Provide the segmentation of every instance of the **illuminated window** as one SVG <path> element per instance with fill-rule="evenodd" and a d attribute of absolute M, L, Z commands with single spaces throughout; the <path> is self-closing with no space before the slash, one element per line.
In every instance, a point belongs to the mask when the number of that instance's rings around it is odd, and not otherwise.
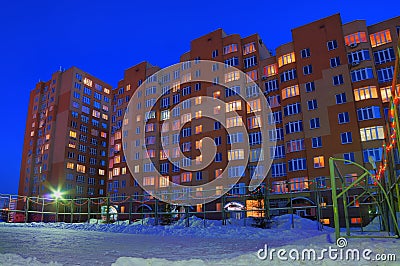
<path fill-rule="evenodd" d="M 86 166 L 84 165 L 77 164 L 77 172 L 84 173 L 85 173 Z"/>
<path fill-rule="evenodd" d="M 324 160 L 324 156 L 316 156 L 318 157 L 314 157 L 313 162 L 314 160 L 314 168 L 320 168 L 325 167 Z"/>
<path fill-rule="evenodd" d="M 195 134 L 199 134 L 202 133 L 202 125 L 199 125 L 195 127 Z"/>
<path fill-rule="evenodd" d="M 67 163 L 67 168 L 70 169 L 74 169 L 74 163 L 70 162 Z"/>
<path fill-rule="evenodd" d="M 164 160 L 169 158 L 169 150 L 167 149 L 165 150 L 161 150 L 160 153 L 160 160 Z"/>
<path fill-rule="evenodd" d="M 247 120 L 247 125 L 249 129 L 257 128 L 261 127 L 261 121 L 260 116 L 251 116 L 253 117 L 248 117 Z"/>
<path fill-rule="evenodd" d="M 298 178 L 292 178 L 290 179 L 291 187 L 291 191 L 299 191 L 308 189 L 308 178 L 306 177 L 300 177 Z"/>
<path fill-rule="evenodd" d="M 221 106 L 218 106 L 214 107 L 213 111 L 214 109 L 214 114 L 220 114 Z"/>
<path fill-rule="evenodd" d="M 247 102 L 247 113 L 255 112 L 260 111 L 261 111 L 261 106 L 260 99 L 258 99 L 251 101 Z"/>
<path fill-rule="evenodd" d="M 354 93 L 355 101 L 357 101 L 374 98 L 378 98 L 378 94 L 377 91 L 376 86 L 370 86 L 361 88 L 358 89 L 354 89 Z"/>
<path fill-rule="evenodd" d="M 117 133 L 116 131 L 114 136 L 115 140 L 117 140 L 121 139 L 122 136 L 121 131 L 117 131 Z"/>
<path fill-rule="evenodd" d="M 102 114 L 102 119 L 107 120 L 108 120 L 108 115 L 106 114 Z"/>
<path fill-rule="evenodd" d="M 191 121 L 191 113 L 188 113 L 183 115 L 182 114 L 181 119 L 182 125 L 190 121 Z"/>
<path fill-rule="evenodd" d="M 247 82 L 256 81 L 258 78 L 258 71 L 256 70 L 251 70 L 253 71 L 246 72 Z"/>
<path fill-rule="evenodd" d="M 196 165 L 198 165 L 202 163 L 202 155 L 200 155 L 196 157 Z"/>
<path fill-rule="evenodd" d="M 213 98 L 218 99 L 220 98 L 220 91 L 217 91 L 213 92 Z"/>
<path fill-rule="evenodd" d="M 231 101 L 233 102 L 226 103 L 226 112 L 236 111 L 237 110 L 242 110 L 241 103 L 242 103 L 241 100 L 237 100 L 235 101 Z"/>
<path fill-rule="evenodd" d="M 238 44 L 229 44 L 231 45 L 227 45 L 223 47 L 223 53 L 226 54 L 227 54 L 238 51 Z"/>
<path fill-rule="evenodd" d="M 246 55 L 252 53 L 256 51 L 255 42 L 250 43 L 246 44 L 243 47 L 243 55 Z"/>
<path fill-rule="evenodd" d="M 345 44 L 348 46 L 354 46 L 358 44 L 359 43 L 363 42 L 367 42 L 366 32 L 357 32 L 356 33 L 350 34 L 346 36 L 345 37 Z"/>
<path fill-rule="evenodd" d="M 169 181 L 169 176 L 160 176 L 159 183 L 159 187 L 168 187 L 169 185 L 170 179 Z"/>
<path fill-rule="evenodd" d="M 381 31 L 370 35 L 371 46 L 374 47 L 380 46 L 385 44 L 388 43 L 392 42 L 391 34 L 389 29 L 386 30 L 382 31 Z"/>
<path fill-rule="evenodd" d="M 202 103 L 202 98 L 203 97 L 199 96 L 195 98 L 195 105 L 198 105 Z"/>
<path fill-rule="evenodd" d="M 77 135 L 78 134 L 74 131 L 70 131 L 69 134 L 70 137 L 76 139 Z"/>
<path fill-rule="evenodd" d="M 351 224 L 361 224 L 362 222 L 362 218 L 351 218 Z"/>
<path fill-rule="evenodd" d="M 216 169 L 215 172 L 215 178 L 219 178 L 222 177 L 223 170 L 221 169 Z"/>
<path fill-rule="evenodd" d="M 183 75 L 182 76 L 182 80 L 181 78 L 182 83 L 185 83 L 190 81 L 191 79 L 191 73 L 187 73 Z"/>
<path fill-rule="evenodd" d="M 232 72 L 226 73 L 225 76 L 225 83 L 237 80 L 239 80 L 240 76 L 240 72 L 238 71 L 234 71 Z"/>
<path fill-rule="evenodd" d="M 391 90 L 392 88 L 391 86 L 387 86 L 387 87 L 380 88 L 382 101 L 383 103 L 388 102 L 390 101 L 390 97 L 392 96 Z M 397 91 L 397 95 L 400 95 L 400 85 L 397 85 L 396 87 Z"/>
<path fill-rule="evenodd" d="M 228 150 L 228 160 L 237 160 L 244 159 L 244 150 L 242 149 L 235 149 L 233 150 Z"/>
<path fill-rule="evenodd" d="M 168 120 L 170 117 L 170 111 L 168 110 L 163 110 L 165 111 L 161 111 L 161 121 L 166 120 Z"/>
<path fill-rule="evenodd" d="M 120 168 L 113 168 L 113 176 L 117 176 L 120 175 Z"/>
<path fill-rule="evenodd" d="M 147 177 L 143 177 L 143 185 L 146 186 L 153 186 L 154 184 L 154 176 L 145 176 Z"/>
<path fill-rule="evenodd" d="M 93 110 L 92 115 L 93 117 L 100 118 L 101 113 L 99 111 L 95 110 Z"/>
<path fill-rule="evenodd" d="M 195 118 L 198 119 L 202 117 L 202 111 L 200 110 L 201 111 L 196 111 L 195 114 Z"/>
<path fill-rule="evenodd" d="M 271 64 L 264 67 L 263 70 L 263 74 L 265 77 L 269 77 L 277 74 L 278 73 L 277 68 L 277 64 L 275 63 L 276 64 Z"/>
<path fill-rule="evenodd" d="M 281 67 L 284 65 L 291 63 L 292 63 L 296 62 L 295 58 L 295 54 L 293 51 L 292 53 L 286 54 L 282 56 L 281 55 L 278 59 L 278 66 Z"/>
<path fill-rule="evenodd" d="M 322 218 L 324 219 L 320 219 L 320 222 L 325 225 L 330 225 L 330 219 L 328 218 Z M 325 205 L 326 207 L 326 202 Z"/>
<path fill-rule="evenodd" d="M 88 79 L 89 78 L 84 78 L 83 83 L 84 81 L 84 84 L 90 87 L 92 87 L 92 80 Z"/>
<path fill-rule="evenodd" d="M 184 172 L 186 173 L 182 173 L 181 176 L 181 182 L 190 182 L 192 179 L 192 173 L 190 172 Z"/>
<path fill-rule="evenodd" d="M 294 86 L 287 87 L 282 90 L 282 99 L 285 99 L 299 95 L 299 87 L 298 85 L 294 85 Z"/>
<path fill-rule="evenodd" d="M 202 140 L 199 140 L 195 142 L 196 149 L 200 149 L 202 146 Z"/>
<path fill-rule="evenodd" d="M 108 137 L 107 136 L 107 133 L 105 132 L 101 132 L 100 136 L 104 138 Z"/>
<path fill-rule="evenodd" d="M 243 125 L 243 122 L 241 116 L 237 116 L 235 117 L 231 117 L 226 119 L 226 127 L 228 128 L 232 127 L 241 126 Z"/>
<path fill-rule="evenodd" d="M 121 174 L 126 174 L 126 167 L 122 167 L 124 168 L 121 168 Z"/>
<path fill-rule="evenodd" d="M 115 145 L 114 150 L 117 152 L 121 150 L 121 144 L 119 143 Z"/>
<path fill-rule="evenodd" d="M 114 157 L 114 163 L 120 163 L 121 162 L 121 158 L 120 155 L 118 155 Z"/>
<path fill-rule="evenodd" d="M 104 176 L 105 174 L 105 170 L 101 169 L 98 170 L 99 174 L 99 175 Z"/>
<path fill-rule="evenodd" d="M 360 131 L 361 141 L 380 140 L 383 140 L 385 136 L 383 126 L 372 126 L 374 127 L 360 128 Z"/>

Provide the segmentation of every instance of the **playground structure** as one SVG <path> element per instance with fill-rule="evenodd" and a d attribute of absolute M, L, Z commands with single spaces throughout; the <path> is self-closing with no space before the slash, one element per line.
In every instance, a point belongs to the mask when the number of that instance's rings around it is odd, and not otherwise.
<path fill-rule="evenodd" d="M 373 169 L 369 170 L 359 164 L 352 161 L 336 158 L 329 158 L 330 177 L 332 194 L 335 234 L 337 240 L 341 236 L 340 231 L 340 219 L 339 214 L 342 207 L 344 216 L 346 228 L 346 237 L 364 237 L 364 235 L 351 233 L 348 213 L 349 207 L 354 205 L 354 203 L 368 205 L 371 213 L 375 216 L 379 218 L 381 231 L 387 232 L 387 235 L 378 234 L 373 237 L 400 237 L 400 214 L 400 198 L 400 175 L 397 174 L 395 167 L 395 158 L 400 156 L 399 149 L 393 149 L 400 144 L 399 105 L 400 96 L 397 87 L 400 70 L 400 38 L 399 38 L 396 51 L 396 58 L 390 98 L 390 107 L 386 129 L 387 136 L 382 146 L 383 150 L 383 155 L 379 167 L 372 156 L 368 158 Z M 349 184 L 347 184 L 344 176 L 336 163 L 341 161 L 352 164 L 362 170 L 362 174 Z M 362 191 L 357 197 L 349 201 L 348 192 L 353 189 L 358 189 Z M 342 200 L 342 206 L 340 206 L 339 201 L 340 197 Z"/>

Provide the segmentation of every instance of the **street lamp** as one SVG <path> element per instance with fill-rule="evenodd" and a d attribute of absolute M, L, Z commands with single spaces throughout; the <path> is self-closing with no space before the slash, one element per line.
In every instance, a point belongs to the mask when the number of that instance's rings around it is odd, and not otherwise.
<path fill-rule="evenodd" d="M 61 199 L 62 199 L 62 195 L 63 193 L 59 190 L 57 190 L 53 192 L 52 196 L 55 200 L 56 204 L 56 213 L 55 222 L 58 222 L 58 210 L 59 204 L 58 200 Z"/>
<path fill-rule="evenodd" d="M 62 193 L 59 191 L 55 191 L 53 194 L 53 198 L 55 198 L 57 200 L 61 198 L 62 197 Z"/>

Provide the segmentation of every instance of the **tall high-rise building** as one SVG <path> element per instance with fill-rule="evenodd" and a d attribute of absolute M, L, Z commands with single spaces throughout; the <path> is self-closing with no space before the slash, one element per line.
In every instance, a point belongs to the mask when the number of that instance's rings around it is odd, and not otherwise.
<path fill-rule="evenodd" d="M 331 205 L 328 160 L 331 156 L 357 162 L 373 172 L 369 159 L 371 157 L 378 163 L 383 159 L 382 143 L 389 140 L 386 127 L 390 87 L 394 71 L 395 54 L 400 25 L 400 16 L 368 27 L 363 19 L 343 24 L 340 15 L 336 14 L 292 30 L 292 41 L 278 47 L 273 56 L 258 35 L 252 35 L 242 39 L 238 34 L 228 35 L 220 29 L 192 41 L 190 51 L 181 56 L 180 61 L 193 61 L 185 67 L 195 66 L 197 60 L 214 60 L 242 70 L 262 89 L 272 110 L 272 115 L 260 125 L 275 125 L 276 129 L 268 131 L 269 141 L 276 141 L 277 145 L 270 153 L 274 161 L 265 181 L 266 186 L 270 191 L 270 207 L 286 207 L 290 205 L 288 200 L 292 192 L 296 192 L 296 198 L 291 201 L 296 206 L 315 205 L 317 200 Z M 246 170 L 239 182 L 229 193 L 241 196 L 249 193 L 246 187 L 257 170 L 252 163 L 260 158 L 259 149 L 261 142 L 256 124 L 245 103 L 232 88 L 224 88 L 213 84 L 187 81 L 178 84 L 180 89 L 170 91 L 163 96 L 149 121 L 151 132 L 146 132 L 154 141 L 143 143 L 147 150 L 145 154 L 138 150 L 136 158 L 151 157 L 162 176 L 156 172 L 147 175 L 144 187 L 150 189 L 159 183 L 195 185 L 204 183 L 217 178 L 228 161 L 241 157 L 240 153 L 230 149 L 232 141 L 244 141 L 241 137 L 227 135 L 225 129 L 207 119 L 187 123 L 181 132 L 170 132 L 169 141 L 179 139 L 181 150 L 189 159 L 199 158 L 199 138 L 212 135 L 217 146 L 217 153 L 214 163 L 202 171 L 190 172 L 179 169 L 166 159 L 165 154 L 173 151 L 164 152 L 159 145 L 161 126 L 165 121 L 165 115 L 178 104 L 188 99 L 204 95 L 221 99 L 234 108 L 220 108 L 224 112 L 237 111 L 248 130 L 250 145 L 249 164 L 243 166 Z M 141 190 L 134 181 L 124 179 L 128 176 L 125 162 L 119 166 L 122 154 L 115 154 L 125 143 L 118 143 L 111 156 L 108 191 L 115 197 L 138 194 Z M 339 166 L 345 175 L 346 182 L 353 182 L 363 171 L 352 164 L 344 164 Z M 128 84 L 122 83 L 114 93 L 114 101 L 124 101 L 124 89 Z M 305 216 L 316 216 L 312 208 L 298 209 L 298 213 Z M 207 210 L 222 210 L 220 200 L 207 205 Z M 324 223 L 333 223 L 331 210 L 323 211 Z M 367 219 L 368 214 L 356 208 L 349 214 Z M 166 115 L 182 122 L 183 112 Z M 248 98 L 253 97 L 252 91 L 245 86 L 237 89 L 245 91 Z M 150 102 L 152 95 L 146 93 L 147 87 L 143 87 L 142 96 Z M 355 199 L 360 191 L 352 190 L 349 197 Z M 136 74 L 131 71 L 124 78 L 136 79 Z M 152 76 L 152 71 L 140 78 L 162 79 Z M 356 224 L 362 222 L 363 218 L 351 220 Z M 192 77 L 200 74 L 193 70 Z M 122 132 L 115 131 L 119 139 Z M 318 199 L 314 189 L 318 189 Z M 201 205 L 196 209 L 201 212 Z M 135 79 L 134 86 L 139 85 Z"/>
<path fill-rule="evenodd" d="M 122 139 L 122 129 L 125 112 L 129 102 L 133 94 L 140 85 L 145 82 L 146 78 L 152 75 L 161 68 L 154 66 L 147 62 L 142 62 L 126 70 L 125 69 L 124 78 L 118 82 L 118 86 L 112 90 L 112 111 L 110 129 L 110 138 L 109 161 L 108 165 L 109 169 L 108 176 L 107 194 L 115 201 L 119 201 L 128 196 L 133 196 L 138 197 L 143 194 L 143 190 L 141 188 L 132 176 L 127 166 L 123 149 L 124 149 Z"/>
<path fill-rule="evenodd" d="M 328 159 L 334 157 L 356 162 L 373 172 L 371 159 L 379 164 L 384 157 L 383 142 L 388 142 L 387 121 L 400 23 L 400 16 L 369 26 L 363 19 L 343 24 L 339 13 L 292 30 L 292 41 L 278 47 L 271 52 L 257 34 L 243 38 L 237 34 L 229 35 L 219 29 L 191 41 L 190 50 L 181 56 L 182 68 L 159 76 L 154 75 L 160 68 L 143 62 L 126 70 L 123 78 L 115 89 L 75 68 L 55 73 L 50 81 L 39 83 L 31 94 L 24 146 L 19 193 L 23 195 L 42 195 L 49 192 L 49 188 L 62 188 L 71 197 L 110 195 L 113 202 L 122 202 L 129 196 L 140 201 L 145 189 L 152 190 L 154 186 L 197 185 L 209 182 L 219 177 L 229 161 L 245 160 L 243 152 L 231 149 L 233 143 L 242 143 L 247 136 L 237 134 L 231 135 L 216 121 L 202 117 L 201 112 L 188 115 L 186 108 L 201 102 L 201 97 L 206 96 L 224 101 L 224 105 L 214 112 L 237 112 L 239 117 L 225 123 L 233 126 L 244 124 L 248 132 L 249 148 L 249 162 L 228 170 L 228 175 L 240 178 L 238 183 L 230 190 L 229 195 L 243 196 L 249 194 L 247 187 L 252 177 L 258 178 L 257 160 L 273 159 L 273 163 L 262 185 L 269 190 L 270 206 L 279 214 L 279 207 L 296 206 L 298 215 L 316 217 L 315 208 L 305 208 L 310 205 L 330 206 L 331 202 Z M 178 143 L 182 152 L 187 158 L 181 161 L 181 165 L 189 164 L 188 158 L 201 162 L 200 146 L 203 137 L 212 137 L 217 150 L 213 163 L 202 170 L 187 171 L 170 162 L 166 157 L 175 155 L 176 150 L 165 150 L 159 143 Z M 248 108 L 259 108 L 257 90 L 246 84 L 230 87 L 228 83 L 236 80 L 238 73 L 229 73 L 229 67 L 235 67 L 247 74 L 247 80 L 257 83 L 273 112 L 261 122 Z M 198 60 L 212 60 L 223 64 L 227 75 L 215 76 L 213 82 L 194 81 L 194 77 L 201 79 L 202 72 L 195 68 Z M 354 189 L 348 193 L 355 207 L 348 211 L 354 225 L 368 220 L 368 210 L 359 207 L 365 197 L 359 198 L 360 190 Z M 145 169 L 135 168 L 136 173 L 131 173 L 127 166 L 126 149 L 137 160 L 150 158 L 156 166 Z M 123 132 L 125 111 L 138 114 L 135 118 L 139 125 L 145 119 L 148 125 L 133 132 Z M 339 166 L 346 182 L 350 183 L 362 174 L 362 170 L 351 164 L 343 163 Z M 137 134 L 145 130 L 146 138 L 137 142 L 135 147 L 128 147 L 123 138 L 129 134 Z M 134 204 L 132 211 L 151 209 L 154 202 L 147 196 L 145 204 Z M 324 224 L 333 224 L 332 208 L 321 210 Z M 219 211 L 223 209 L 220 199 L 206 204 L 207 211 Z M 170 87 L 164 85 L 161 99 L 157 102 L 155 98 L 157 88 L 151 82 L 162 84 L 172 83 Z M 133 179 L 133 175 L 145 171 L 146 175 L 142 187 Z M 143 99 L 139 105 L 127 107 L 131 98 L 135 93 Z M 262 155 L 260 146 L 267 141 L 276 142 L 276 147 L 268 147 L 268 152 Z M 141 113 L 146 105 L 155 105 L 150 115 Z M 261 138 L 260 128 L 274 126 Z M 400 159 L 395 156 L 392 164 L 399 169 Z M 217 85 L 220 78 L 225 80 L 227 87 Z M 194 209 L 202 212 L 203 205 L 197 205 Z M 167 134 L 161 140 L 161 131 Z M 182 108 L 172 109 L 180 104 Z M 241 91 L 245 99 L 239 96 Z"/>
<path fill-rule="evenodd" d="M 20 173 L 19 194 L 30 196 L 49 196 L 57 191 L 63 192 L 63 197 L 68 198 L 93 197 L 106 195 L 105 186 L 107 175 L 107 154 L 109 142 L 109 134 L 111 98 L 111 86 L 91 75 L 75 67 L 65 70 L 56 71 L 48 82 L 39 82 L 31 92 L 30 96 Z"/>

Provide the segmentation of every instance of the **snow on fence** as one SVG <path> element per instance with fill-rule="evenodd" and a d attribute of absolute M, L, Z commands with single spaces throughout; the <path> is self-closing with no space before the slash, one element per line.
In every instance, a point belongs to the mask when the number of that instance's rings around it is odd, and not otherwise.
<path fill-rule="evenodd" d="M 207 220 L 221 220 L 223 225 L 235 223 L 250 226 L 269 228 L 272 222 L 271 216 L 287 214 L 297 215 L 319 221 L 323 218 L 321 215 L 320 204 L 315 204 L 314 201 L 302 196 L 305 192 L 294 193 L 288 198 L 272 199 L 260 191 L 256 191 L 247 195 L 227 194 L 216 200 L 217 203 L 200 204 L 196 206 L 179 206 L 167 204 L 147 194 L 130 196 L 68 199 L 61 198 L 16 196 L 8 195 L 0 195 L 1 220 L 9 222 L 83 222 L 110 223 L 118 221 L 125 221 L 145 224 L 146 218 L 151 219 L 154 225 L 164 225 L 193 216 L 202 219 L 205 227 Z M 295 198 L 305 202 L 305 204 L 293 204 Z M 186 227 L 190 225 L 190 219 L 184 219 Z M 292 228 L 296 219 L 292 219 Z M 331 207 L 324 205 L 324 209 Z"/>

